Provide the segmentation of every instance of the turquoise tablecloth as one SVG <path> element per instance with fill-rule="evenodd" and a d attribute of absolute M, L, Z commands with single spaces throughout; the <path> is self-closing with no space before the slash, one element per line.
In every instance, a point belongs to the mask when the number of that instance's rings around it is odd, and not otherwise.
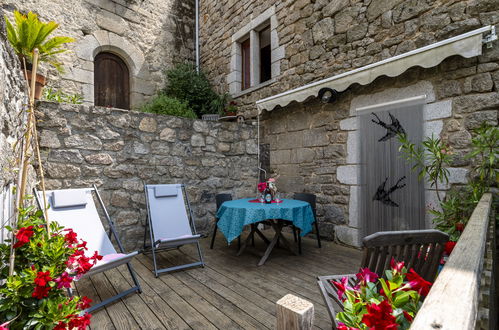
<path fill-rule="evenodd" d="M 292 221 L 295 226 L 301 229 L 301 236 L 305 235 L 311 231 L 313 222 L 315 221 L 312 209 L 309 203 L 297 200 L 284 199 L 282 203 L 274 203 L 270 204 L 249 202 L 250 198 L 224 202 L 219 209 L 217 213 L 218 222 L 217 226 L 229 242 L 241 235 L 244 226 L 254 223 L 270 219 L 282 219 Z"/>

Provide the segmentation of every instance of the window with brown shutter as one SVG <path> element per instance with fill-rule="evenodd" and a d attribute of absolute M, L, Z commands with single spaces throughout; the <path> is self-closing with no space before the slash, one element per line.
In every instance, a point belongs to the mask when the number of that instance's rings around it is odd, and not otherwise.
<path fill-rule="evenodd" d="M 124 109 L 130 109 L 129 94 L 129 71 L 125 62 L 115 54 L 103 52 L 98 54 L 94 60 L 94 101 L 96 106 L 114 107 Z"/>
<path fill-rule="evenodd" d="M 241 90 L 244 90 L 250 87 L 251 83 L 251 77 L 250 73 L 251 69 L 250 58 L 250 40 L 248 37 L 248 39 L 242 42 L 241 43 L 241 57 L 242 71 L 241 69 L 242 75 L 242 81 Z"/>

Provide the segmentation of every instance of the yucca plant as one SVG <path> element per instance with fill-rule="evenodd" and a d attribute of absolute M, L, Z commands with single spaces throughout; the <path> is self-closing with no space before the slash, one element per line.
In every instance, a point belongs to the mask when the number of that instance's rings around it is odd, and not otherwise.
<path fill-rule="evenodd" d="M 52 21 L 46 23 L 39 20 L 37 15 L 31 12 L 26 15 L 24 15 L 18 11 L 14 11 L 15 27 L 5 15 L 7 33 L 7 37 L 13 48 L 23 63 L 23 59 L 28 63 L 32 63 L 33 53 L 34 49 L 38 47 L 39 53 L 39 61 L 48 63 L 54 66 L 60 73 L 62 70 L 62 64 L 55 56 L 68 50 L 62 47 L 66 43 L 74 42 L 74 38 L 58 36 L 47 39 L 53 31 L 60 25 Z"/>

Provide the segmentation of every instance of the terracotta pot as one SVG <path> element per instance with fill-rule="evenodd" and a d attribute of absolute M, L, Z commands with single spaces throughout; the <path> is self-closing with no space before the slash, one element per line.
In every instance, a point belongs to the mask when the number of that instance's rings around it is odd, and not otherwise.
<path fill-rule="evenodd" d="M 227 112 L 226 111 L 225 116 L 236 116 L 236 112 Z"/>
<path fill-rule="evenodd" d="M 46 79 L 43 75 L 37 74 L 36 77 L 35 90 L 35 94 L 34 98 L 37 100 L 41 99 L 43 87 L 44 87 L 46 83 Z M 32 72 L 31 70 L 27 70 L 27 74 L 28 82 L 31 89 Z"/>

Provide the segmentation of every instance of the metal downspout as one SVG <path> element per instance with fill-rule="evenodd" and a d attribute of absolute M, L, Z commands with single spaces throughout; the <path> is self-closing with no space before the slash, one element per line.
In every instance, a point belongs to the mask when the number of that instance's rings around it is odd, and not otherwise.
<path fill-rule="evenodd" d="M 196 70 L 199 74 L 200 68 L 200 59 L 199 38 L 199 4 L 200 0 L 195 0 L 195 48 L 196 66 Z"/>

